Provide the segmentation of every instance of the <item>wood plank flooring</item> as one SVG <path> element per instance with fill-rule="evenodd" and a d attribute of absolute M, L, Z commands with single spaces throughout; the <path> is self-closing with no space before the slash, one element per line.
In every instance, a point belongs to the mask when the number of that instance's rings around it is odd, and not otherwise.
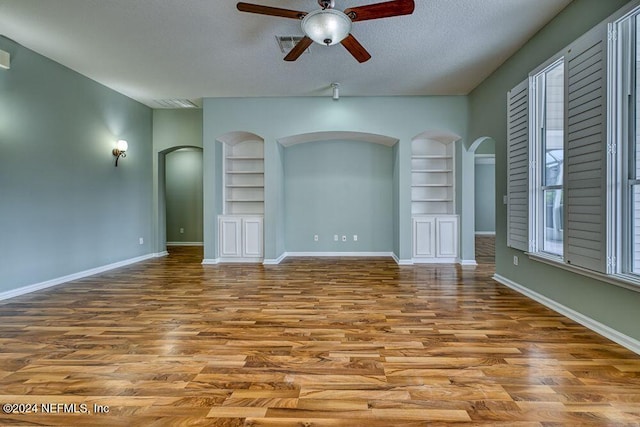
<path fill-rule="evenodd" d="M 488 264 L 469 270 L 453 266 L 397 267 L 391 259 L 290 259 L 278 266 L 244 265 L 202 266 L 200 248 L 171 248 L 171 255 L 0 303 L 0 402 L 31 413 L 0 414 L 0 425 L 95 426 L 361 426 L 367 427 L 461 425 L 548 426 L 583 425 L 640 425 L 640 357 L 530 300 L 492 281 L 493 266 Z"/>

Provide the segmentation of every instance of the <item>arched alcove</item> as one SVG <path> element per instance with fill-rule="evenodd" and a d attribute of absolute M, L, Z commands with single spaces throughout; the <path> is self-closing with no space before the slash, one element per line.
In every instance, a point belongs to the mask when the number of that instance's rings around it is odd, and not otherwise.
<path fill-rule="evenodd" d="M 344 131 L 327 131 L 300 134 L 278 138 L 282 168 L 284 245 L 288 256 L 303 255 L 321 256 L 378 255 L 388 256 L 393 253 L 397 222 L 396 204 L 397 179 L 394 175 L 398 139 L 380 134 Z"/>
<path fill-rule="evenodd" d="M 441 130 L 427 130 L 415 136 L 411 142 L 411 193 L 410 197 L 412 224 L 412 258 L 414 263 L 451 263 L 460 262 L 461 244 L 461 226 L 460 187 L 461 177 L 460 166 L 461 148 L 456 146 L 461 137 L 454 133 Z"/>

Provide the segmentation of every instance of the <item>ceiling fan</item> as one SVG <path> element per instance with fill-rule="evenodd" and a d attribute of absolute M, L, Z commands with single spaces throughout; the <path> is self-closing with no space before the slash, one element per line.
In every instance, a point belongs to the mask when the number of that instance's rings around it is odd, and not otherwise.
<path fill-rule="evenodd" d="M 357 40 L 351 33 L 351 26 L 353 22 L 412 14 L 414 10 L 414 0 L 396 0 L 356 7 L 347 8 L 343 11 L 334 9 L 335 0 L 317 0 L 321 8 L 310 12 L 305 12 L 241 2 L 236 5 L 239 11 L 301 20 L 302 29 L 305 35 L 283 59 L 287 61 L 295 61 L 314 42 L 328 46 L 340 43 L 351 53 L 358 62 L 363 63 L 370 59 L 371 55 Z"/>

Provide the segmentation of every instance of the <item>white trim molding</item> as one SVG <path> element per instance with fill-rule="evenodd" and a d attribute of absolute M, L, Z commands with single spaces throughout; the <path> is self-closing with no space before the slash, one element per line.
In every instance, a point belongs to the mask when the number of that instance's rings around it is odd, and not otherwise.
<path fill-rule="evenodd" d="M 481 236 L 492 237 L 496 236 L 496 232 L 494 231 L 476 231 L 475 234 L 475 236 Z"/>
<path fill-rule="evenodd" d="M 393 257 L 393 252 L 287 252 L 286 255 L 288 257 Z"/>
<path fill-rule="evenodd" d="M 478 264 L 476 260 L 474 259 L 466 260 L 462 259 L 458 261 L 461 266 L 477 266 Z"/>
<path fill-rule="evenodd" d="M 640 341 L 634 338 L 624 334 L 594 319 L 561 304 L 549 298 L 498 274 L 494 274 L 493 279 L 497 282 L 514 290 L 571 319 L 593 331 L 611 340 L 635 353 L 640 355 Z"/>
<path fill-rule="evenodd" d="M 274 259 L 264 259 L 263 264 L 264 265 L 277 265 L 281 263 L 287 256 L 287 254 L 288 253 L 284 252 L 278 258 Z"/>
<path fill-rule="evenodd" d="M 202 246 L 204 245 L 203 242 L 168 242 L 167 241 L 166 246 Z"/>
<path fill-rule="evenodd" d="M 220 263 L 220 259 L 218 258 L 214 259 L 203 259 L 201 263 L 203 265 L 216 265 Z"/>
<path fill-rule="evenodd" d="M 38 283 L 14 289 L 0 293 L 0 301 L 16 297 L 63 284 L 98 274 L 115 269 L 157 257 L 166 256 L 162 253 L 152 253 L 106 265 L 90 269 L 64 276 Z"/>

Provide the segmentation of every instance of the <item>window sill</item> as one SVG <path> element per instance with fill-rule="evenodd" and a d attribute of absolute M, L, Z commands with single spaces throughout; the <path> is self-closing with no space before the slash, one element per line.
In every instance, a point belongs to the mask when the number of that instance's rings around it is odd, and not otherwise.
<path fill-rule="evenodd" d="M 556 267 L 578 274 L 621 287 L 637 292 L 640 292 L 640 278 L 630 275 L 617 274 L 615 275 L 609 275 L 589 270 L 584 268 L 571 265 L 563 262 L 560 258 L 542 253 L 531 253 L 527 252 L 526 254 L 530 259 Z"/>

